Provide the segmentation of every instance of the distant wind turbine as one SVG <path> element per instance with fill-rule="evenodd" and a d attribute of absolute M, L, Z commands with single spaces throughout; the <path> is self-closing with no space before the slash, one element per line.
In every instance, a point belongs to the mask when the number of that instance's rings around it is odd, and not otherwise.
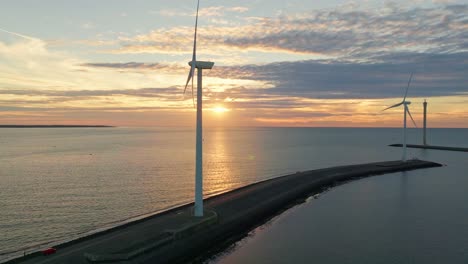
<path fill-rule="evenodd" d="M 411 73 L 406 90 L 403 100 L 399 103 L 391 106 L 383 110 L 384 111 L 389 109 L 398 107 L 402 105 L 404 106 L 404 113 L 403 132 L 403 153 L 402 160 L 404 161 L 408 160 L 406 158 L 406 129 L 407 125 L 406 124 L 407 118 L 406 113 L 407 115 L 407 112 L 416 128 L 417 127 L 416 123 L 413 118 L 410 112 L 408 107 L 411 103 L 412 102 L 406 100 L 409 88 L 412 80 L 413 74 L 414 73 Z"/>
<path fill-rule="evenodd" d="M 192 59 L 189 63 L 190 69 L 184 91 L 184 95 L 191 80 L 192 88 L 192 101 L 194 88 L 193 81 L 194 76 L 195 68 L 197 69 L 197 99 L 196 138 L 196 164 L 195 187 L 195 202 L 194 215 L 197 217 L 202 217 L 204 213 L 203 206 L 203 182 L 202 143 L 202 96 L 202 75 L 203 69 L 210 69 L 214 66 L 214 62 L 202 61 L 196 61 L 196 54 L 197 31 L 198 23 L 198 17 L 200 0 L 198 0 L 197 5 L 197 11 L 196 15 L 194 39 Z"/>

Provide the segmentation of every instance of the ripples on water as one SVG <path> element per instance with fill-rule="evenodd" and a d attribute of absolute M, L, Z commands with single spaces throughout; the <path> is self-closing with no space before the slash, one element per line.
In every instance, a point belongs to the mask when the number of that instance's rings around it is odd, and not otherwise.
<path fill-rule="evenodd" d="M 54 241 L 63 241 L 93 230 L 114 225 L 122 220 L 192 201 L 194 180 L 195 134 L 193 130 L 175 129 L 120 128 L 79 128 L 43 129 L 31 128 L 27 129 L 0 129 L 0 235 L 0 253 L 5 259 L 11 252 L 29 250 L 39 244 Z M 399 141 L 401 131 L 397 129 L 338 129 L 316 128 L 255 128 L 251 129 L 207 129 L 204 136 L 204 195 L 210 195 L 261 180 L 300 170 L 316 169 L 331 166 L 400 158 L 401 149 L 384 147 Z M 430 130 L 432 136 L 443 142 L 448 136 L 452 142 L 458 139 L 463 142 L 467 130 L 441 130 Z M 410 128 L 409 141 L 416 142 L 419 138 L 418 131 Z M 420 152 L 410 150 L 410 156 L 418 156 Z"/>
<path fill-rule="evenodd" d="M 209 262 L 222 264 L 237 263 L 321 263 L 325 264 L 370 263 L 376 264 L 411 263 L 468 263 L 468 192 L 468 153 L 427 150 L 412 150 L 412 155 L 422 159 L 436 161 L 447 165 L 442 167 L 395 173 L 353 181 L 334 188 L 320 195 L 319 199 L 311 199 L 277 217 L 269 223 L 254 230 L 249 236 Z M 431 130 L 431 143 L 452 146 L 468 146 L 468 130 L 441 130 Z"/>

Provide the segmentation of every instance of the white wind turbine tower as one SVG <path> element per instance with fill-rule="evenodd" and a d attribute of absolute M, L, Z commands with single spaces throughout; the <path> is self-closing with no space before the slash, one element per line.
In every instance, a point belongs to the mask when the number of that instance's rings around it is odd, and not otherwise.
<path fill-rule="evenodd" d="M 202 154 L 203 156 L 202 147 L 203 138 L 202 135 L 202 75 L 203 69 L 210 69 L 214 66 L 214 62 L 202 61 L 196 61 L 196 50 L 197 34 L 198 20 L 199 6 L 200 0 L 198 0 L 197 5 L 193 50 L 192 60 L 189 62 L 190 70 L 185 87 L 184 91 L 184 95 L 190 81 L 192 82 L 192 99 L 193 97 L 193 80 L 195 69 L 197 69 L 197 107 L 196 130 L 196 164 L 195 187 L 195 201 L 194 216 L 199 217 L 203 217 L 204 212 L 203 205 L 203 177 L 202 175 L 203 171 Z"/>
<path fill-rule="evenodd" d="M 404 107 L 404 113 L 403 132 L 403 153 L 402 160 L 404 161 L 408 160 L 406 158 L 406 126 L 407 128 L 406 122 L 407 118 L 406 113 L 407 115 L 407 112 L 416 128 L 417 126 L 409 110 L 408 105 L 412 103 L 411 102 L 406 100 L 406 99 L 411 81 L 413 76 L 413 73 L 411 73 L 403 100 L 399 103 L 391 106 L 383 110 L 383 111 L 403 105 Z"/>

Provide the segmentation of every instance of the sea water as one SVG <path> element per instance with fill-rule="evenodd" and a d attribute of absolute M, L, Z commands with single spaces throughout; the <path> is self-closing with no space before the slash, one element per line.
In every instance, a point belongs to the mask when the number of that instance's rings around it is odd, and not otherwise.
<path fill-rule="evenodd" d="M 310 263 L 333 264 L 370 263 L 374 264 L 413 263 L 468 263 L 468 153 L 420 149 L 411 151 L 411 156 L 444 164 L 442 168 L 433 168 L 389 174 L 352 181 L 333 188 L 317 197 L 311 197 L 304 203 L 289 210 L 265 224 L 250 232 L 248 236 L 210 260 L 210 264 L 251 263 Z M 440 145 L 461 146 L 468 146 L 468 135 L 466 130 L 441 130 L 430 130 L 431 143 Z M 350 156 L 360 149 L 345 148 Z"/>
<path fill-rule="evenodd" d="M 192 201 L 194 189 L 195 134 L 193 129 L 173 128 L 4 128 L 0 131 L 0 261 L 45 247 L 117 225 L 135 218 Z M 401 143 L 402 129 L 340 128 L 207 128 L 204 135 L 204 193 L 209 196 L 251 183 L 298 171 L 342 165 L 400 159 L 401 148 L 386 147 L 389 143 Z M 464 202 L 468 201 L 467 153 L 408 150 L 408 157 L 426 159 L 445 163 L 449 166 L 440 169 L 406 172 L 406 184 L 384 182 L 401 180 L 401 176 L 389 175 L 362 180 L 335 188 L 317 201 L 300 207 L 308 215 L 320 215 L 325 224 L 349 218 L 348 212 L 363 212 L 360 219 L 349 221 L 364 227 L 375 221 L 375 216 L 390 212 L 408 217 L 406 211 L 399 211 L 385 203 L 372 207 L 358 198 L 362 196 L 362 184 L 370 181 L 372 193 L 364 197 L 385 197 L 397 191 L 406 193 L 406 201 L 399 201 L 410 207 L 418 219 L 434 219 L 434 215 L 444 215 L 445 222 L 417 221 L 389 221 L 387 226 L 391 235 L 403 224 L 410 227 L 400 231 L 403 239 L 413 223 L 419 232 L 425 228 L 442 229 L 449 233 L 444 239 L 451 239 L 459 252 L 466 252 L 468 244 L 462 237 L 468 237 L 468 227 L 459 223 L 460 219 L 468 219 L 467 207 Z M 454 146 L 467 145 L 468 129 L 429 129 L 429 143 Z M 324 239 L 325 233 L 315 234 L 308 221 L 300 223 L 317 241 L 317 251 L 323 252 L 317 240 Z M 408 142 L 421 143 L 421 130 L 408 129 Z M 343 241 L 342 232 L 333 233 L 331 228 L 325 236 Z M 340 195 L 346 198 L 335 198 L 341 202 L 324 204 L 332 195 Z M 268 259 L 258 249 L 257 260 Z M 323 205 L 325 211 L 314 211 L 318 203 Z M 361 196 L 351 195 L 342 188 L 348 188 Z M 364 231 L 362 240 L 371 239 Z M 324 226 L 317 225 L 314 229 L 326 230 Z M 436 211 L 442 207 L 452 213 Z M 309 219 L 299 215 L 290 219 Z M 305 235 L 303 244 L 311 244 Z M 355 225 L 349 225 L 349 231 L 355 230 Z M 347 250 L 343 254 L 353 257 Z"/>

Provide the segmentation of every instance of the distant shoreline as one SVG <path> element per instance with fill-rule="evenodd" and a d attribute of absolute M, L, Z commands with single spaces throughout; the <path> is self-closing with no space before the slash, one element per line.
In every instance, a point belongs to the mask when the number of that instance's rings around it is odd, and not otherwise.
<path fill-rule="evenodd" d="M 99 125 L 0 125 L 0 128 L 110 128 L 115 126 Z"/>

